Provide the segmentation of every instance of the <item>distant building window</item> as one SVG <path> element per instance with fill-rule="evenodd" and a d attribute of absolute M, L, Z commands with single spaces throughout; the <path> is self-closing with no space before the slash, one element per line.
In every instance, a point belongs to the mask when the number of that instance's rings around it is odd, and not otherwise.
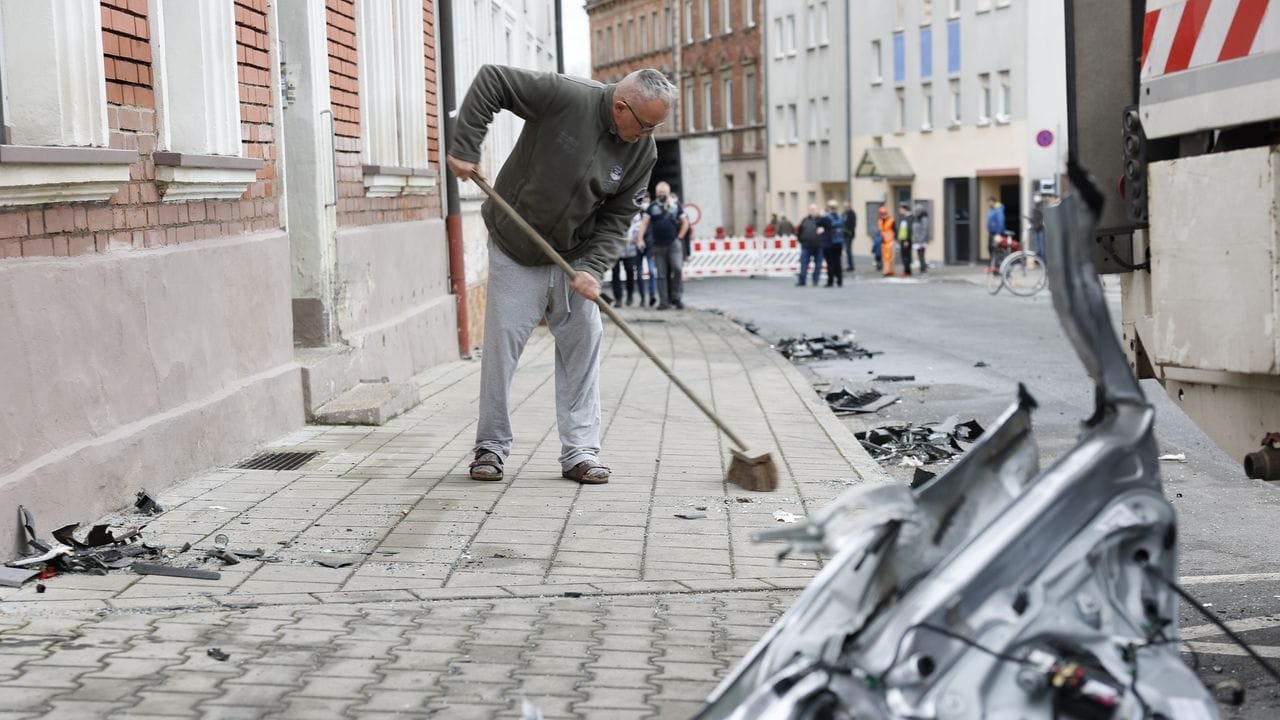
<path fill-rule="evenodd" d="M 1012 114 L 1012 96 L 1011 77 L 1009 71 L 1002 71 L 998 73 L 999 83 L 999 102 L 996 119 L 1003 124 L 1009 122 Z"/>
<path fill-rule="evenodd" d="M 757 122 L 756 110 L 757 100 L 757 78 L 754 70 L 749 70 L 745 72 L 744 81 L 745 88 L 744 97 L 744 122 L 747 127 L 754 126 Z"/>
<path fill-rule="evenodd" d="M 932 28 L 922 28 L 920 31 L 920 45 L 921 79 L 928 79 L 932 77 L 933 68 L 932 37 Z"/>
<path fill-rule="evenodd" d="M 961 105 L 961 87 L 959 79 L 952 79 L 949 84 L 950 88 L 950 124 L 953 126 L 959 126 L 962 120 Z"/>
<path fill-rule="evenodd" d="M 906 124 L 906 114 L 905 91 L 900 88 L 896 90 L 896 111 L 895 128 L 896 132 L 901 133 L 905 132 Z"/>
<path fill-rule="evenodd" d="M 704 39 L 708 39 L 712 36 L 711 17 L 711 9 L 710 0 L 702 0 L 701 7 L 701 12 L 703 28 L 703 35 Z"/>
<path fill-rule="evenodd" d="M 691 44 L 693 41 L 693 0 L 685 0 L 684 7 L 685 44 Z"/>
<path fill-rule="evenodd" d="M 745 27 L 754 27 L 755 23 L 755 17 L 754 8 L 755 0 L 743 0 L 744 15 Z"/>
<path fill-rule="evenodd" d="M 829 4 L 826 2 L 820 2 L 817 9 L 818 42 L 821 46 L 825 46 L 829 44 Z"/>
<path fill-rule="evenodd" d="M 817 109 L 817 100 L 812 98 L 808 100 L 808 142 L 812 144 L 817 141 L 819 133 L 819 119 Z"/>
<path fill-rule="evenodd" d="M 714 108 L 713 101 L 713 91 L 711 79 L 704 79 L 702 85 L 703 94 L 704 130 L 710 130 L 714 128 L 713 115 Z"/>
<path fill-rule="evenodd" d="M 960 0 L 948 0 L 948 17 L 954 18 L 960 15 Z"/>
<path fill-rule="evenodd" d="M 926 132 L 932 130 L 933 120 L 933 92 L 931 84 L 926 84 L 923 86 L 922 99 L 922 118 L 921 129 Z"/>
<path fill-rule="evenodd" d="M 797 105 L 793 103 L 787 105 L 787 119 L 788 141 L 792 144 L 797 144 L 799 141 L 798 126 L 798 112 Z"/>
<path fill-rule="evenodd" d="M 696 93 L 692 78 L 686 81 L 686 95 L 683 109 L 686 121 L 686 131 L 691 133 L 696 131 L 696 107 L 695 103 Z"/>
<path fill-rule="evenodd" d="M 821 98 L 821 130 L 820 141 L 827 142 L 830 136 L 831 120 L 830 98 L 827 96 Z"/>
<path fill-rule="evenodd" d="M 883 82 L 883 60 L 882 45 L 881 40 L 877 39 L 871 41 L 872 59 L 872 65 L 874 72 L 872 78 L 872 83 L 877 84 Z"/>
<path fill-rule="evenodd" d="M 786 109 L 782 104 L 775 106 L 775 123 L 776 127 L 775 138 L 775 144 L 779 146 L 785 145 L 787 141 L 786 127 Z"/>
<path fill-rule="evenodd" d="M 990 123 L 992 112 L 992 98 L 991 79 L 989 73 L 983 73 L 979 75 L 980 99 L 978 124 L 983 125 Z"/>
<path fill-rule="evenodd" d="M 733 80 L 731 75 L 727 71 L 722 79 L 722 100 L 723 126 L 727 128 L 733 128 Z"/>
<path fill-rule="evenodd" d="M 933 19 L 932 0 L 921 0 L 921 24 L 924 25 L 931 24 Z"/>
<path fill-rule="evenodd" d="M 624 50 L 624 57 L 631 57 L 637 54 L 637 49 L 635 31 L 635 23 L 634 19 L 628 19 Z"/>
<path fill-rule="evenodd" d="M 641 15 L 638 20 L 639 26 L 639 34 L 638 49 L 639 53 L 644 54 L 649 51 L 649 41 L 647 20 L 647 16 Z"/>
<path fill-rule="evenodd" d="M 785 55 L 785 40 L 783 31 L 784 27 L 784 22 L 782 18 L 775 18 L 774 23 L 775 53 L 775 58 L 783 58 Z"/>
<path fill-rule="evenodd" d="M 786 15 L 786 25 L 787 55 L 793 56 L 797 53 L 796 36 L 796 19 L 794 14 Z"/>
<path fill-rule="evenodd" d="M 961 72 L 961 42 L 960 23 L 957 21 L 948 22 L 948 73 L 953 74 L 957 74 Z"/>
<path fill-rule="evenodd" d="M 732 4 L 733 0 L 722 0 L 722 18 L 723 32 L 727 34 L 732 32 Z"/>
<path fill-rule="evenodd" d="M 810 5 L 806 7 L 806 46 L 809 50 L 815 48 L 817 44 L 816 37 L 816 6 Z"/>
<path fill-rule="evenodd" d="M 906 0 L 894 0 L 895 8 L 895 19 L 894 30 L 904 30 L 906 23 L 906 7 L 905 9 Z"/>
<path fill-rule="evenodd" d="M 905 82 L 905 37 L 903 33 L 899 32 L 893 36 L 893 78 L 894 82 L 900 84 Z"/>

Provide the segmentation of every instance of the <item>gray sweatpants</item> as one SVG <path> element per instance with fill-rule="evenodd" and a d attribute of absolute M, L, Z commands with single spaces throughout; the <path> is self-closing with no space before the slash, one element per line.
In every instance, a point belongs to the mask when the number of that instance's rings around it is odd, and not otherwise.
<path fill-rule="evenodd" d="M 601 410 L 599 391 L 599 364 L 603 333 L 598 306 L 570 290 L 564 272 L 555 266 L 522 267 L 490 241 L 485 327 L 481 365 L 481 383 L 476 448 L 495 452 L 505 460 L 511 451 L 513 439 L 509 408 L 510 388 L 521 354 L 530 335 L 544 316 L 555 339 L 555 383 L 558 429 L 563 451 L 559 459 L 564 471 L 585 460 L 599 457 Z"/>
<path fill-rule="evenodd" d="M 660 305 L 665 306 L 682 301 L 682 269 L 684 257 L 682 241 L 677 240 L 666 246 L 654 246 L 653 255 L 656 265 L 658 294 Z"/>

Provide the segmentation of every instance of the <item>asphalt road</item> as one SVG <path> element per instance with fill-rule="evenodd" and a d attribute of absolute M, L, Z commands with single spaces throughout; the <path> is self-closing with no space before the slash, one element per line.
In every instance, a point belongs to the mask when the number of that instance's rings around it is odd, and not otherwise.
<path fill-rule="evenodd" d="M 1048 292 L 1032 298 L 987 294 L 971 268 L 940 268 L 926 280 L 885 280 L 869 273 L 869 257 L 843 288 L 796 287 L 793 280 L 776 278 L 729 278 L 688 283 L 684 300 L 690 308 L 717 310 L 754 324 L 765 339 L 853 331 L 860 346 L 884 353 L 871 359 L 817 361 L 804 364 L 816 381 L 897 394 L 902 400 L 874 415 L 845 419 L 855 430 L 898 421 L 933 422 L 955 415 L 988 425 L 1013 402 L 1018 383 L 1024 383 L 1040 405 L 1033 421 L 1043 468 L 1074 445 L 1080 424 L 1093 410 L 1093 386 L 1058 323 Z M 1280 666 L 1280 501 L 1280 488 L 1245 478 L 1238 462 L 1221 451 L 1190 421 L 1154 380 L 1142 384 L 1157 413 L 1157 437 L 1163 453 L 1186 453 L 1186 462 L 1162 462 L 1166 491 L 1179 515 L 1181 577 L 1187 589 L 1221 619 L 1239 622 L 1242 635 L 1259 652 Z M 1246 700 L 1242 707 L 1221 706 L 1223 718 L 1271 719 L 1280 717 L 1280 684 L 1273 681 L 1191 607 L 1183 603 L 1180 625 L 1185 635 L 1195 637 L 1196 656 L 1183 654 L 1210 686 L 1233 678 L 1245 686 Z M 913 382 L 873 382 L 876 375 L 915 375 Z M 1108 292 L 1114 319 L 1119 317 L 1119 294 Z M 893 476 L 909 479 L 911 469 L 890 467 Z"/>

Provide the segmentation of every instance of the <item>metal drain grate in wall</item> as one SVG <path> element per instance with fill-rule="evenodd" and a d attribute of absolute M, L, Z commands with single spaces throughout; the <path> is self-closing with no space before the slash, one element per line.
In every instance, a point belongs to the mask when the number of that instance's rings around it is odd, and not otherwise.
<path fill-rule="evenodd" d="M 317 456 L 320 451 L 304 451 L 302 452 L 275 452 L 261 454 L 234 466 L 237 469 L 247 469 L 277 471 L 284 471 L 295 470 Z"/>

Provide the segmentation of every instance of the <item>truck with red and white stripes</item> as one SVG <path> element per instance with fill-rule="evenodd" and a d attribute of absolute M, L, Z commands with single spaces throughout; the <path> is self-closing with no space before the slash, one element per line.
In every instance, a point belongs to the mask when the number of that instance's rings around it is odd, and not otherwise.
<path fill-rule="evenodd" d="M 1066 0 L 1068 69 L 1068 130 L 1074 159 L 1093 174 L 1109 196 L 1096 238 L 1095 261 L 1102 273 L 1120 273 L 1123 342 L 1132 367 L 1140 378 L 1154 378 L 1217 445 L 1242 461 L 1249 476 L 1280 481 L 1280 0 Z"/>

